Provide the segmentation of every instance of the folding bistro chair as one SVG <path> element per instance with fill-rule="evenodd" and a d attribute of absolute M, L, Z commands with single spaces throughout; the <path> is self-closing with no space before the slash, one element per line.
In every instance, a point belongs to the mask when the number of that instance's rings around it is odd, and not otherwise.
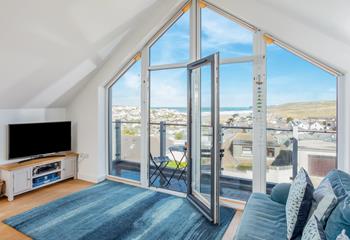
<path fill-rule="evenodd" d="M 171 180 L 175 175 L 176 173 L 180 171 L 180 174 L 178 178 L 176 179 L 181 180 L 179 179 L 183 178 L 186 184 L 186 180 L 187 180 L 185 175 L 187 168 L 187 160 L 185 163 L 184 160 L 186 160 L 187 154 L 187 149 L 185 145 L 174 145 L 169 147 L 169 150 L 174 160 L 175 164 L 175 169 L 174 169 L 172 174 L 168 180 L 167 185 L 169 184 Z M 181 152 L 183 153 L 181 158 L 178 161 L 176 158 L 174 152 Z"/>
<path fill-rule="evenodd" d="M 158 177 L 163 178 L 167 185 L 169 181 L 163 172 L 163 171 L 167 166 L 169 164 L 170 160 L 168 156 L 164 156 L 154 157 L 150 153 L 150 158 L 155 168 L 154 172 L 151 174 L 150 179 L 150 185 L 154 185 L 153 184 L 156 180 Z M 151 180 L 154 175 L 155 177 L 152 182 Z"/>

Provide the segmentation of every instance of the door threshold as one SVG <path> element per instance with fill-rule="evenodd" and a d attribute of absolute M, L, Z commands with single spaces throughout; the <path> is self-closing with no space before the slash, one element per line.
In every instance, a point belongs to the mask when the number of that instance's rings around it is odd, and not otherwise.
<path fill-rule="evenodd" d="M 132 185 L 137 187 L 141 187 L 141 183 L 139 181 L 123 178 L 115 176 L 107 175 L 106 179 L 113 181 L 127 184 Z"/>
<path fill-rule="evenodd" d="M 236 209 L 236 210 L 240 210 L 243 211 L 245 207 L 246 203 L 245 201 L 238 200 L 232 199 L 221 197 L 220 198 L 220 205 L 223 206 Z"/>
<path fill-rule="evenodd" d="M 186 198 L 187 194 L 186 196 L 186 193 L 174 191 L 166 189 L 159 188 L 153 187 L 143 187 L 154 191 L 155 191 L 168 194 L 184 198 Z"/>
<path fill-rule="evenodd" d="M 179 197 L 186 198 L 186 193 L 179 192 L 166 189 L 158 188 L 154 187 L 142 186 L 140 182 L 133 180 L 131 180 L 114 176 L 107 175 L 106 179 L 113 181 L 130 185 L 146 189 L 167 194 L 172 195 Z"/>
<path fill-rule="evenodd" d="M 187 194 L 182 192 L 173 191 L 171 190 L 153 187 L 142 186 L 140 182 L 123 178 L 108 175 L 106 178 L 109 180 L 122 183 L 131 185 L 158 192 L 164 193 L 175 196 L 183 198 L 187 198 Z M 245 201 L 238 200 L 221 197 L 220 198 L 220 205 L 223 206 L 236 209 L 239 210 L 244 210 L 246 203 Z"/>

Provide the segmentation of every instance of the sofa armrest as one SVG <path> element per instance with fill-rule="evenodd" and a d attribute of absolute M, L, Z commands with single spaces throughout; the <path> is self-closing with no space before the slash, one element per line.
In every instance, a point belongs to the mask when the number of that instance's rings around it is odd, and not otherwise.
<path fill-rule="evenodd" d="M 271 200 L 285 205 L 287 201 L 290 187 L 292 185 L 289 183 L 280 183 L 276 185 L 272 188 L 271 195 Z"/>

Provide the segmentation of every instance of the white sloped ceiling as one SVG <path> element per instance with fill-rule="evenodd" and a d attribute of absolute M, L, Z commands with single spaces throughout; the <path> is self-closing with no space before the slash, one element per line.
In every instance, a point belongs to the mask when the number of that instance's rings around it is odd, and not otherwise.
<path fill-rule="evenodd" d="M 122 42 L 128 41 L 128 34 L 146 25 L 139 25 L 139 20 L 163 16 L 169 14 L 157 10 L 161 4 L 169 7 L 184 1 L 178 0 L 71 0 L 35 0 L 31 1 L 15 0 L 0 0 L 0 27 L 1 31 L 0 44 L 0 108 L 7 108 L 60 107 L 68 105 L 83 86 L 88 83 L 92 75 L 102 67 L 104 62 L 113 52 L 117 51 Z M 297 0 L 208 0 L 208 1 L 274 35 L 284 41 L 314 56 L 346 73 L 350 67 L 350 15 L 348 11 L 350 7 L 350 2 L 346 0 L 311 0 L 307 1 Z"/>
<path fill-rule="evenodd" d="M 169 1 L 146 0 L 131 0 L 127 1 L 121 0 L 61 0 L 57 1 L 37 0 L 30 1 L 14 0 L 0 0 L 0 27 L 1 31 L 0 44 L 0 108 L 30 108 L 51 106 L 57 99 L 77 86 L 82 85 L 89 79 L 89 75 L 99 68 L 103 62 L 128 32 L 137 26 L 137 19 L 144 14 L 148 14 L 158 4 L 169 4 Z"/>

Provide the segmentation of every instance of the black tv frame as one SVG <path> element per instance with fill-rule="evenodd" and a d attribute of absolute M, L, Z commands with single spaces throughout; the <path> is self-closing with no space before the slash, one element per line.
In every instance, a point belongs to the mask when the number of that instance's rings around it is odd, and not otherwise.
<path fill-rule="evenodd" d="M 63 153 L 71 151 L 72 138 L 71 133 L 72 135 L 71 125 L 71 121 L 56 121 L 52 122 L 38 122 L 22 123 L 8 124 L 8 138 L 7 136 L 8 145 L 7 150 L 8 154 L 8 160 L 22 160 L 19 162 L 22 162 L 39 158 L 42 158 L 56 156 L 66 156 Z M 65 123 L 70 125 L 70 136 L 69 141 L 70 149 L 53 152 L 44 152 L 36 154 L 32 154 L 24 156 L 17 156 L 13 157 L 12 158 L 10 148 L 11 150 L 11 140 L 10 142 L 11 137 L 10 128 L 11 126 L 20 125 L 26 125 L 55 124 L 60 124 L 60 123 L 64 124 Z"/>

